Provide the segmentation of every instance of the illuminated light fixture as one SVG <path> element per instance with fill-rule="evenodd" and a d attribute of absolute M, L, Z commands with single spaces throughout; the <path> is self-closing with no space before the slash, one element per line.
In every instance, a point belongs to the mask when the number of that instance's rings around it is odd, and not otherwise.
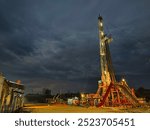
<path fill-rule="evenodd" d="M 84 98 L 86 96 L 83 94 L 81 94 L 81 97 Z"/>
<path fill-rule="evenodd" d="M 103 82 L 100 80 L 97 82 L 100 84 Z"/>
<path fill-rule="evenodd" d="M 102 31 L 101 33 L 102 37 L 104 34 Z"/>
<path fill-rule="evenodd" d="M 100 26 L 103 26 L 103 24 L 104 23 L 100 22 Z"/>
<path fill-rule="evenodd" d="M 125 82 L 125 79 L 123 77 L 122 81 Z"/>

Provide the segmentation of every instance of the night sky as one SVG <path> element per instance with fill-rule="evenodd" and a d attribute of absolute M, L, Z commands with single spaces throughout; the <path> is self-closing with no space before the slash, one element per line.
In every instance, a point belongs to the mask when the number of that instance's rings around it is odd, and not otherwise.
<path fill-rule="evenodd" d="M 98 15 L 101 14 L 104 20 L 105 33 L 111 34 L 113 38 L 113 41 L 110 45 L 110 50 L 112 55 L 112 59 L 115 72 L 118 77 L 122 76 L 126 78 L 129 85 L 136 88 L 142 86 L 146 88 L 150 88 L 150 0 L 0 0 L 0 71 L 4 74 L 7 79 L 15 81 L 19 78 L 26 87 L 26 93 L 33 92 L 33 93 L 42 92 L 42 88 L 48 88 L 52 90 L 52 93 L 63 92 L 95 92 L 97 89 L 97 82 L 100 78 L 99 48 L 98 29 Z"/>

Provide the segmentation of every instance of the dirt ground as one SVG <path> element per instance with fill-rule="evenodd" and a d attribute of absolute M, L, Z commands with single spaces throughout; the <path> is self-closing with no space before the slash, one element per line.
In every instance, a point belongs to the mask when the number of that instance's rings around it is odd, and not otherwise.
<path fill-rule="evenodd" d="M 63 104 L 55 104 L 51 105 L 45 104 L 25 104 L 23 108 L 19 111 L 24 113 L 28 112 L 26 113 L 150 113 L 150 107 L 145 107 L 133 108 L 117 107 L 99 107 L 101 108 L 93 107 L 88 107 L 74 106 Z"/>

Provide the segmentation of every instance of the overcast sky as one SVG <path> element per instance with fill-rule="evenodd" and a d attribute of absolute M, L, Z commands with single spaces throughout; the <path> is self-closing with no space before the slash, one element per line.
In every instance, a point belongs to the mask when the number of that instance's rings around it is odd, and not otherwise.
<path fill-rule="evenodd" d="M 104 27 L 105 33 L 111 34 L 113 38 L 113 41 L 110 46 L 111 53 L 116 75 L 124 76 L 127 80 L 130 86 L 138 87 L 143 86 L 150 89 L 150 0 L 0 0 L 0 71 L 4 74 L 7 79 L 15 81 L 19 78 L 26 87 L 26 92 L 40 92 L 44 88 L 49 88 L 54 93 L 61 91 L 62 92 L 95 92 L 97 89 L 97 82 L 100 78 L 99 48 L 98 29 L 98 15 L 101 14 L 104 20 Z"/>

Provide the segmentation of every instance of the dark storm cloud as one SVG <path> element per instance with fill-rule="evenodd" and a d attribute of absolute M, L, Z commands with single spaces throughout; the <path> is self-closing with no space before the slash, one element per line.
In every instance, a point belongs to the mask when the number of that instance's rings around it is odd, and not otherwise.
<path fill-rule="evenodd" d="M 7 78 L 12 80 L 21 79 L 27 86 L 27 91 L 36 88 L 35 91 L 39 91 L 44 87 L 48 87 L 56 91 L 58 91 L 63 88 L 61 91 L 72 91 L 76 90 L 83 91 L 95 91 L 97 88 L 97 81 L 100 77 L 99 62 L 99 47 L 97 21 L 97 17 L 99 13 L 104 17 L 105 33 L 111 33 L 114 39 L 114 40 L 110 47 L 115 70 L 117 74 L 126 76 L 129 81 L 134 82 L 130 84 L 137 86 L 143 85 L 149 88 L 150 58 L 150 52 L 149 54 L 150 46 L 149 42 L 150 26 L 149 22 L 150 20 L 150 11 L 149 7 L 150 3 L 148 0 L 139 1 L 141 0 L 132 1 L 128 0 L 124 1 L 116 0 L 81 0 L 83 1 L 75 0 L 64 0 L 66 1 L 58 0 L 54 1 L 50 0 L 0 0 L 0 45 L 1 49 L 0 54 L 0 70 L 4 73 Z"/>

